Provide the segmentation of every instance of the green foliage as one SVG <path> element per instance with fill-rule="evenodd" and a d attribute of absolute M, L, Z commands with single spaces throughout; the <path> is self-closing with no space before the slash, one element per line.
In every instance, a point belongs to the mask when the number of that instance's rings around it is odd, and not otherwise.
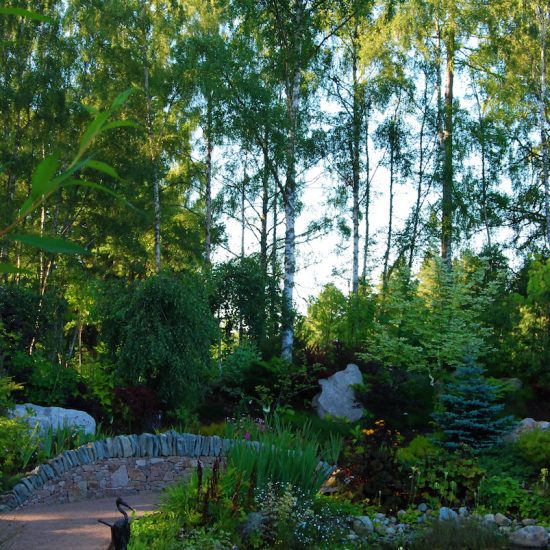
<path fill-rule="evenodd" d="M 510 515 L 514 515 L 518 517 L 529 517 L 540 521 L 547 522 L 550 512 L 550 502 L 548 498 L 550 494 L 547 479 L 549 470 L 542 470 L 540 480 L 529 489 L 517 479 L 504 475 L 495 475 L 483 479 L 479 488 L 479 502 L 490 510 L 504 510 Z"/>
<path fill-rule="evenodd" d="M 253 548 L 264 548 L 268 547 L 305 549 L 310 548 L 338 548 L 340 543 L 344 542 L 347 529 L 346 517 L 343 513 L 343 508 L 338 509 L 334 506 L 325 506 L 326 500 L 312 500 L 311 496 L 303 493 L 289 484 L 283 486 L 270 483 L 264 488 L 255 493 L 255 502 L 262 519 L 259 532 L 252 534 L 250 543 Z"/>
<path fill-rule="evenodd" d="M 524 458 L 533 465 L 538 468 L 550 467 L 550 430 L 545 430 L 537 429 L 525 433 L 520 436 L 516 443 L 516 445 Z"/>
<path fill-rule="evenodd" d="M 444 435 L 442 445 L 450 450 L 457 450 L 463 452 L 478 452 L 482 449 L 495 445 L 512 425 L 511 417 L 498 417 L 503 408 L 503 404 L 497 404 L 498 388 L 488 383 L 483 374 L 483 369 L 477 365 L 472 357 L 468 357 L 464 365 L 457 368 L 453 380 L 448 383 L 439 399 L 440 403 L 440 410 L 432 415 Z"/>
<path fill-rule="evenodd" d="M 191 410 L 198 405 L 205 394 L 212 369 L 209 351 L 214 334 L 214 325 L 199 278 L 191 273 L 176 276 L 164 273 L 134 284 L 130 291 L 121 293 L 115 301 L 111 301 L 104 306 L 103 329 L 109 349 L 116 361 L 115 378 L 119 385 L 145 386 L 154 391 L 166 409 L 174 411 L 180 408 Z"/>
<path fill-rule="evenodd" d="M 236 442 L 231 448 L 228 455 L 228 467 L 233 468 L 242 475 L 244 479 L 254 478 L 258 488 L 262 489 L 269 483 L 277 483 L 283 486 L 290 485 L 309 495 L 315 494 L 328 477 L 330 472 L 325 467 L 319 467 L 319 461 L 323 451 L 310 427 L 306 425 L 300 430 L 295 432 L 291 431 L 275 416 L 273 424 L 263 431 L 250 434 L 248 438 Z"/>
<path fill-rule="evenodd" d="M 255 366 L 262 359 L 255 346 L 244 343 L 235 348 L 227 355 L 222 364 L 222 369 L 220 379 L 220 384 L 223 390 L 229 394 L 235 397 L 241 398 L 245 395 L 244 388 L 249 385 L 246 380 L 247 375 L 254 370 Z"/>
<path fill-rule="evenodd" d="M 336 340 L 350 347 L 357 346 L 365 337 L 372 324 L 375 300 L 365 285 L 361 286 L 359 294 L 347 297 L 333 283 L 326 284 L 318 296 L 310 300 L 308 304 L 307 315 L 297 329 L 297 336 L 302 339 L 309 348 L 325 351 L 330 349 Z"/>
<path fill-rule="evenodd" d="M 541 386 L 550 387 L 550 375 L 547 367 L 550 362 L 550 347 L 548 343 L 550 339 L 550 259 L 545 260 L 540 259 L 533 259 L 528 268 L 528 274 L 527 293 L 525 297 L 516 294 L 519 317 L 517 323 L 513 329 L 514 343 L 510 350 L 514 362 L 518 364 L 518 370 L 524 375 L 537 378 L 537 384 Z"/>
<path fill-rule="evenodd" d="M 386 506 L 395 505 L 398 495 L 403 490 L 401 478 L 401 473 L 396 454 L 400 438 L 399 432 L 389 429 L 386 425 L 384 420 L 379 420 L 360 426 L 356 426 L 351 432 L 351 436 L 346 439 L 340 462 L 339 480 L 348 486 L 353 498 L 366 499 L 371 503 Z"/>
<path fill-rule="evenodd" d="M 26 218 L 54 194 L 64 187 L 73 186 L 91 187 L 111 195 L 117 198 L 122 198 L 113 191 L 103 185 L 75 178 L 75 175 L 88 167 L 97 169 L 102 166 L 104 171 L 113 173 L 111 168 L 104 163 L 100 163 L 84 156 L 91 146 L 101 133 L 120 125 L 130 125 L 129 120 L 118 123 L 109 121 L 113 113 L 124 104 L 131 92 L 129 90 L 118 95 L 107 110 L 97 113 L 94 119 L 86 129 L 81 138 L 78 150 L 66 167 L 62 168 L 59 155 L 53 154 L 46 157 L 38 165 L 33 173 L 28 197 L 20 207 L 14 219 L 8 220 L 8 225 L 0 230 L 0 239 L 5 238 L 54 253 L 73 254 L 88 254 L 87 250 L 78 244 L 56 237 L 33 234 L 13 234 L 14 229 L 23 223 Z M 22 271 L 18 267 L 8 264 L 0 264 L 0 273 L 12 273 Z"/>
<path fill-rule="evenodd" d="M 469 518 L 461 518 L 459 522 L 435 520 L 429 526 L 413 539 L 411 549 L 418 550 L 429 548 L 435 550 L 485 550 L 489 548 L 495 550 L 508 548 L 508 543 L 506 537 L 500 533 L 496 526 L 488 524 Z"/>
<path fill-rule="evenodd" d="M 255 405 L 252 412 L 262 412 L 266 413 L 293 405 L 299 396 L 317 386 L 315 374 L 319 368 L 318 364 L 310 366 L 299 364 L 292 364 L 278 357 L 263 361 L 256 360 L 247 362 L 252 359 L 251 354 L 247 353 L 246 361 L 242 365 L 242 371 L 238 372 L 240 386 L 236 386 L 233 376 L 228 381 L 229 393 L 233 396 L 240 396 L 242 403 Z M 222 371 L 222 382 L 225 375 Z"/>
<path fill-rule="evenodd" d="M 5 376 L 0 373 L 0 415 L 5 415 L 7 411 L 12 409 L 15 404 L 12 394 L 14 392 L 22 389 L 22 385 L 15 383 L 11 377 Z"/>
<path fill-rule="evenodd" d="M 267 337 L 268 317 L 276 312 L 267 312 L 268 294 L 268 280 L 257 256 L 249 256 L 229 261 L 215 266 L 212 272 L 212 290 L 210 300 L 211 309 L 218 319 L 226 342 L 231 343 L 237 335 L 238 341 L 241 345 L 245 337 L 258 347 L 262 347 Z"/>
<path fill-rule="evenodd" d="M 413 466 L 426 463 L 441 454 L 441 448 L 434 444 L 432 439 L 423 435 L 418 435 L 405 447 L 400 447 L 397 452 L 397 456 L 400 461 L 406 465 Z"/>
<path fill-rule="evenodd" d="M 434 457 L 430 457 L 425 461 L 411 467 L 407 490 L 409 503 L 420 501 L 427 501 L 434 507 L 443 505 L 447 506 L 470 505 L 476 502 L 476 496 L 480 482 L 486 473 L 476 458 L 457 457 L 446 453 L 441 453 Z"/>
<path fill-rule="evenodd" d="M 5 490 L 10 488 L 17 480 L 17 474 L 21 473 L 24 466 L 23 462 L 25 450 L 31 446 L 31 438 L 28 425 L 23 419 L 17 418 L 9 419 L 0 415 L 0 490 Z"/>
<path fill-rule="evenodd" d="M 17 396 L 18 400 L 46 406 L 66 406 L 69 399 L 78 395 L 80 378 L 76 371 L 51 362 L 44 357 L 40 352 L 36 352 L 31 356 L 22 352 L 17 352 L 12 359 L 11 371 L 18 380 L 25 380 L 25 384 Z"/>
<path fill-rule="evenodd" d="M 456 262 L 449 271 L 438 257 L 431 257 L 424 262 L 417 281 L 412 278 L 410 272 L 404 268 L 397 269 L 389 279 L 386 291 L 380 297 L 374 324 L 366 340 L 368 352 L 363 357 L 410 370 L 415 370 L 437 376 L 443 371 L 461 364 L 466 350 L 474 348 L 482 356 L 488 351 L 486 341 L 488 329 L 482 322 L 482 314 L 493 298 L 493 286 L 481 286 L 485 271 L 485 265 L 471 273 L 461 262 Z"/>
<path fill-rule="evenodd" d="M 146 516 L 132 523 L 132 528 L 130 542 L 128 548 L 130 550 L 180 550 L 182 542 L 178 538 L 180 527 L 178 522 L 174 519 L 173 514 L 163 513 L 157 512 Z"/>
<path fill-rule="evenodd" d="M 15 377 L 20 382 L 26 382 L 26 378 L 18 379 L 16 373 L 12 371 L 14 357 L 17 352 L 28 354 L 32 343 L 49 358 L 55 357 L 65 318 L 68 312 L 66 301 L 54 292 L 47 292 L 41 296 L 33 287 L 22 285 L 0 285 L 0 341 L 2 348 L 0 355 L 0 366 Z"/>

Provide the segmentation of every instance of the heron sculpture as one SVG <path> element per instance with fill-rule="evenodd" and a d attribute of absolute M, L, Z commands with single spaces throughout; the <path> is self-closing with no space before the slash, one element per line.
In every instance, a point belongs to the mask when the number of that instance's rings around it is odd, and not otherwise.
<path fill-rule="evenodd" d="M 135 511 L 132 507 L 125 502 L 121 497 L 117 497 L 116 502 L 116 507 L 123 516 L 123 518 L 117 520 L 112 524 L 100 519 L 97 521 L 111 528 L 111 542 L 107 549 L 108 550 L 127 550 L 127 546 L 130 538 L 130 519 L 125 509 Z"/>

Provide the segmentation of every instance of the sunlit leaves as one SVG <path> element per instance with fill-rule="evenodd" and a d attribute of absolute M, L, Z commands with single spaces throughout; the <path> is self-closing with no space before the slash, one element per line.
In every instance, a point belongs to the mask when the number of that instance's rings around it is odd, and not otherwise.
<path fill-rule="evenodd" d="M 70 254 L 89 254 L 88 250 L 77 244 L 60 238 L 55 237 L 27 234 L 15 234 L 8 237 L 9 240 L 20 242 L 43 250 L 48 252 Z"/>

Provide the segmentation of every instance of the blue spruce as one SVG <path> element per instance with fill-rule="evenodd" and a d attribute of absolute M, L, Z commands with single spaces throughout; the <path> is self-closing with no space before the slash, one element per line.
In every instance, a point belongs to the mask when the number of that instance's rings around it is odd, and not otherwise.
<path fill-rule="evenodd" d="M 500 417 L 504 405 L 498 403 L 497 388 L 489 383 L 484 376 L 484 369 L 476 364 L 472 357 L 467 357 L 464 365 L 457 368 L 452 382 L 448 384 L 444 393 L 439 397 L 441 410 L 431 415 L 444 435 L 443 446 L 449 450 L 471 451 L 476 453 L 497 443 L 505 432 L 510 429 L 512 421 L 511 417 Z"/>

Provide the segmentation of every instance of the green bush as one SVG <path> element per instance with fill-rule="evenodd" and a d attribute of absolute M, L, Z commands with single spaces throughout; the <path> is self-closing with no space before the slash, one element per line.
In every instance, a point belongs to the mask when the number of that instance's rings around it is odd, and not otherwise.
<path fill-rule="evenodd" d="M 115 379 L 118 386 L 145 386 L 154 391 L 164 408 L 170 412 L 180 409 L 193 410 L 205 395 L 212 372 L 210 345 L 215 335 L 214 324 L 202 283 L 196 275 L 190 273 L 175 275 L 164 273 L 134 284 L 130 291 L 121 290 L 107 295 L 103 304 L 103 331 L 110 356 L 115 364 Z"/>
<path fill-rule="evenodd" d="M 0 491 L 8 489 L 18 480 L 17 474 L 21 474 L 25 464 L 25 455 L 27 450 L 33 447 L 28 425 L 23 419 L 19 418 L 10 419 L 5 417 L 0 416 Z"/>
<path fill-rule="evenodd" d="M 442 454 L 440 447 L 436 446 L 431 439 L 423 435 L 417 435 L 406 447 L 402 447 L 397 450 L 397 457 L 399 461 L 409 466 L 413 466 L 426 463 L 427 461 Z"/>
<path fill-rule="evenodd" d="M 508 548 L 507 538 L 501 534 L 496 526 L 467 518 L 461 518 L 460 521 L 444 521 L 436 520 L 415 537 L 411 545 L 411 550 L 423 550 L 427 549 L 434 550 L 483 550 L 490 549 L 495 550 Z"/>
<path fill-rule="evenodd" d="M 403 489 L 400 466 L 397 461 L 396 454 L 400 436 L 398 432 L 387 427 L 384 420 L 378 420 L 372 423 L 366 423 L 363 428 L 358 425 L 351 431 L 351 435 L 345 440 L 345 444 L 339 464 L 340 468 L 338 475 L 339 480 L 349 488 L 350 496 L 357 501 L 367 499 L 372 503 L 389 507 L 395 505 Z"/>
<path fill-rule="evenodd" d="M 550 493 L 546 477 L 548 472 L 541 474 L 541 479 L 528 489 L 517 479 L 506 476 L 492 476 L 485 479 L 480 483 L 479 494 L 479 500 L 482 505 L 491 510 L 519 517 L 529 517 L 546 523 L 550 514 Z"/>
<path fill-rule="evenodd" d="M 7 376 L 0 375 L 0 415 L 6 414 L 6 412 L 14 407 L 15 403 L 12 397 L 12 392 L 23 389 L 21 385 L 14 382 L 12 378 Z"/>
<path fill-rule="evenodd" d="M 79 394 L 78 390 L 80 378 L 77 372 L 71 368 L 66 368 L 45 358 L 40 352 L 36 352 L 31 356 L 23 352 L 16 352 L 12 360 L 12 370 L 17 380 L 24 381 L 24 386 L 18 394 L 18 401 L 23 401 L 45 406 L 66 406 L 69 399 Z"/>
<path fill-rule="evenodd" d="M 247 374 L 261 358 L 260 354 L 254 346 L 249 344 L 241 344 L 228 354 L 222 364 L 222 369 L 220 379 L 220 385 L 223 391 L 234 397 L 239 399 L 244 397 L 245 378 Z"/>
<path fill-rule="evenodd" d="M 427 501 L 434 507 L 443 505 L 447 506 L 474 505 L 480 482 L 484 478 L 486 473 L 480 465 L 476 457 L 463 457 L 448 453 L 442 453 L 435 457 L 430 457 L 424 462 L 411 467 L 411 473 L 407 489 L 409 502 Z"/>
<path fill-rule="evenodd" d="M 516 444 L 525 459 L 538 468 L 550 467 L 550 430 L 543 430 L 537 429 L 530 432 L 527 432 L 521 435 Z"/>

